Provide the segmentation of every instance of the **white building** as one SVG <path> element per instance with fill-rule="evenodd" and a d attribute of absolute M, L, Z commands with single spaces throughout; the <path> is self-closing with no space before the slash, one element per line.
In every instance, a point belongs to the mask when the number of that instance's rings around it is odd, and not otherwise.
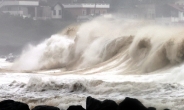
<path fill-rule="evenodd" d="M 157 10 L 157 15 L 156 22 L 164 24 L 173 24 L 184 23 L 184 5 L 172 4 L 168 5 L 166 5 Z"/>
<path fill-rule="evenodd" d="M 12 1 L 2 1 L 0 4 L 0 10 L 5 13 L 8 13 L 12 15 L 17 15 L 25 17 L 30 17 L 36 19 L 61 19 L 65 17 L 66 19 L 71 18 L 76 19 L 84 16 L 93 15 L 102 15 L 107 13 L 110 7 L 110 4 L 100 3 L 80 3 L 62 4 L 62 2 L 56 1 L 34 1 L 26 0 L 28 1 L 19 1 L 21 0 L 16 1 L 10 0 Z"/>
<path fill-rule="evenodd" d="M 37 7 L 39 6 L 39 2 L 37 1 L 2 1 L 0 7 L 2 11 L 2 12 L 6 13 L 10 13 L 12 15 L 18 15 L 26 17 L 36 17 L 37 15 Z"/>
<path fill-rule="evenodd" d="M 184 5 L 184 0 L 179 0 L 175 2 L 175 5 Z"/>

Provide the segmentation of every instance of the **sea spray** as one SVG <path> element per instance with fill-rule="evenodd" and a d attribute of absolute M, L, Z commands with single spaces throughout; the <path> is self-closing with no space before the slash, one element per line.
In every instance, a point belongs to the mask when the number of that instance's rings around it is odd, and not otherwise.
<path fill-rule="evenodd" d="M 114 19 L 96 18 L 96 19 L 83 23 L 75 27 L 71 28 L 66 28 L 62 33 L 54 35 L 36 46 L 31 46 L 26 50 L 22 54 L 19 59 L 17 59 L 12 68 L 19 70 L 42 70 L 64 68 L 69 71 L 82 69 L 86 71 L 93 69 L 97 69 L 100 71 L 104 71 L 113 70 L 114 68 L 118 69 L 118 74 L 135 73 L 141 73 L 150 72 L 161 69 L 171 64 L 179 64 L 183 62 L 184 58 L 184 44 L 183 46 L 184 38 L 183 36 L 184 30 L 182 27 L 170 26 L 167 27 L 136 20 L 124 20 Z M 107 65 L 111 64 L 111 66 Z"/>
<path fill-rule="evenodd" d="M 12 67 L 13 68 L 17 70 L 34 70 L 49 69 L 65 67 L 68 61 L 67 57 L 69 53 L 68 50 L 70 49 L 68 49 L 73 43 L 73 39 L 70 39 L 64 36 L 54 35 L 52 37 L 44 41 L 36 46 L 29 45 L 28 48 L 23 51 L 21 55 L 15 62 Z"/>
<path fill-rule="evenodd" d="M 115 100 L 118 103 L 122 101 L 127 96 L 139 99 L 148 107 L 153 106 L 160 110 L 167 108 L 174 110 L 183 110 L 184 89 L 183 72 L 183 27 L 173 26 L 162 26 L 148 23 L 144 21 L 122 20 L 113 20 L 98 18 L 91 21 L 78 25 L 76 28 L 67 27 L 64 31 L 49 38 L 35 46 L 31 45 L 23 51 L 21 57 L 14 62 L 13 69 L 22 70 L 39 70 L 35 72 L 25 73 L 23 72 L 17 73 L 5 71 L 7 73 L 0 73 L 0 100 L 9 99 L 13 99 L 19 101 L 23 101 L 29 104 L 31 108 L 37 105 L 50 105 L 57 106 L 61 109 L 67 109 L 69 105 L 82 105 L 85 107 L 86 96 L 91 96 L 100 100 L 109 99 Z M 63 67 L 67 71 L 58 71 Z M 55 70 L 50 70 L 50 69 L 60 68 Z M 0 64 L 4 64 L 4 60 Z M 48 72 L 44 70 L 49 69 Z"/>

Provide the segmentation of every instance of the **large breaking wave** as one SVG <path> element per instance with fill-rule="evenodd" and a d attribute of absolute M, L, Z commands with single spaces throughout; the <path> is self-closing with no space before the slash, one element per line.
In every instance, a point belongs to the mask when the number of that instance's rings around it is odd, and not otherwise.
<path fill-rule="evenodd" d="M 50 37 L 37 45 L 29 45 L 24 50 L 18 59 L 17 58 L 9 70 L 9 66 L 13 63 L 7 63 L 4 59 L 0 59 L 0 100 L 11 98 L 28 103 L 32 107 L 45 104 L 56 106 L 65 110 L 70 105 L 77 105 L 79 104 L 85 106 L 85 102 L 86 96 L 92 96 L 101 100 L 108 99 L 114 99 L 117 103 L 128 96 L 140 99 L 147 106 L 155 106 L 158 110 L 162 110 L 166 108 L 170 108 L 173 110 L 183 110 L 184 82 L 183 66 L 184 54 L 184 36 L 183 38 L 184 28 L 179 26 L 163 26 L 145 21 L 136 20 L 96 18 L 96 19 L 81 24 L 69 26 L 61 32 Z M 17 70 L 19 71 L 11 71 L 11 69 Z"/>
<path fill-rule="evenodd" d="M 96 18 L 88 22 L 83 23 L 76 26 L 70 26 L 66 28 L 63 32 L 56 34 L 37 45 L 36 46 L 30 45 L 23 51 L 20 57 L 16 60 L 11 68 L 18 70 L 42 70 L 63 68 L 67 71 L 74 70 L 85 71 L 88 73 L 94 73 L 104 71 L 116 70 L 116 73 L 120 74 L 139 73 L 152 72 L 163 68 L 169 66 L 180 64 L 184 61 L 184 28 L 177 26 L 162 26 L 151 23 L 145 21 L 131 20 L 125 20 L 100 18 Z"/>

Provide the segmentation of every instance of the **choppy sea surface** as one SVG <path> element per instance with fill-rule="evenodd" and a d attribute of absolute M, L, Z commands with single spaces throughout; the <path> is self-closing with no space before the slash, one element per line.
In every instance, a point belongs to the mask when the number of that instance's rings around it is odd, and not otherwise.
<path fill-rule="evenodd" d="M 181 26 L 162 26 L 145 22 L 146 21 L 137 21 L 114 19 L 97 18 L 91 21 L 83 23 L 77 26 L 72 26 L 67 28 L 60 33 L 58 33 L 43 41 L 36 45 L 28 45 L 14 62 L 10 63 L 4 58 L 0 58 L 0 100 L 11 99 L 27 103 L 31 108 L 37 105 L 43 104 L 55 106 L 59 107 L 61 109 L 66 109 L 71 105 L 82 105 L 85 109 L 85 104 L 87 96 L 91 96 L 100 100 L 109 99 L 115 100 L 118 104 L 126 97 L 138 98 L 146 107 L 155 107 L 159 110 L 162 110 L 166 108 L 173 110 L 184 110 L 184 58 L 184 28 Z"/>

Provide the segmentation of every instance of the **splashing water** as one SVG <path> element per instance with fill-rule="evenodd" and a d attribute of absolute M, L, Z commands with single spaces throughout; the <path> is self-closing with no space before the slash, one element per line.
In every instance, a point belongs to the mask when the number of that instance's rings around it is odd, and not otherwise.
<path fill-rule="evenodd" d="M 141 21 L 119 20 L 111 20 L 99 18 L 86 23 L 80 25 L 76 31 L 71 37 L 65 31 L 65 34 L 57 34 L 48 39 L 36 46 L 31 46 L 23 52 L 19 59 L 14 63 L 13 68 L 20 70 L 36 70 L 51 69 L 64 68 L 68 70 L 86 69 L 87 70 L 90 68 L 98 68 L 103 65 L 104 70 L 118 68 L 122 74 L 133 72 L 139 73 L 152 72 L 163 68 L 171 64 L 179 64 L 183 62 L 184 58 L 184 44 L 183 46 L 184 39 L 183 35 L 184 31 L 182 27 L 171 27 L 161 26 L 155 25 Z M 71 30 L 71 28 L 64 30 L 66 31 Z"/>
<path fill-rule="evenodd" d="M 75 26 L 71 26 L 67 28 L 60 33 L 54 35 L 37 45 L 36 46 L 30 45 L 23 51 L 21 55 L 13 64 L 10 68 L 11 70 L 22 71 L 30 71 L 30 74 L 22 74 L 17 73 L 5 75 L 1 75 L 0 80 L 5 83 L 2 84 L 0 93 L 5 94 L 9 94 L 5 97 L 14 97 L 14 99 L 23 100 L 33 106 L 36 104 L 47 104 L 57 106 L 66 109 L 69 105 L 78 104 L 82 104 L 85 108 L 85 100 L 86 96 L 90 95 L 102 100 L 108 98 L 119 102 L 126 96 L 134 97 L 139 99 L 148 106 L 155 106 L 160 110 L 166 108 L 170 108 L 174 110 L 184 109 L 182 104 L 183 100 L 184 82 L 183 66 L 184 54 L 184 28 L 180 26 L 162 26 L 147 22 L 146 21 L 97 18 L 91 21 Z M 7 92 L 7 90 L 11 90 L 15 92 Z M 4 99 L 1 94 L 0 98 Z M 31 73 L 37 73 L 36 75 Z"/>

